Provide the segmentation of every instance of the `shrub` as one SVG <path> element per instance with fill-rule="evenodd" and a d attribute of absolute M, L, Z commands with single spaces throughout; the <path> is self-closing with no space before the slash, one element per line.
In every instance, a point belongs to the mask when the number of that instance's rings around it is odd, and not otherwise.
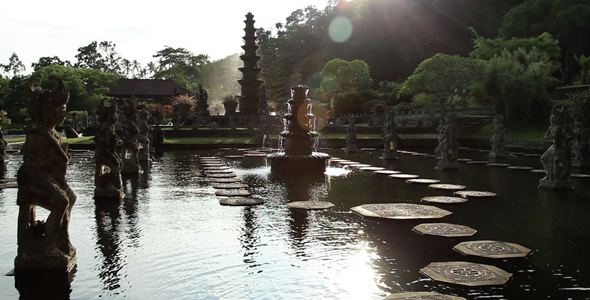
<path fill-rule="evenodd" d="M 433 95 L 425 93 L 416 93 L 412 98 L 412 102 L 416 108 L 431 107 L 429 106 L 436 105 L 437 102 L 436 99 Z"/>
<path fill-rule="evenodd" d="M 332 107 L 335 112 L 337 116 L 344 114 L 352 113 L 356 114 L 362 112 L 362 105 L 364 102 L 361 94 L 357 91 L 352 91 L 350 92 L 343 92 L 336 95 L 332 100 Z"/>
<path fill-rule="evenodd" d="M 384 113 L 387 107 L 387 103 L 385 101 L 376 99 L 375 100 L 371 100 L 365 103 L 364 103 L 362 107 L 364 112 L 371 113 L 381 114 Z"/>

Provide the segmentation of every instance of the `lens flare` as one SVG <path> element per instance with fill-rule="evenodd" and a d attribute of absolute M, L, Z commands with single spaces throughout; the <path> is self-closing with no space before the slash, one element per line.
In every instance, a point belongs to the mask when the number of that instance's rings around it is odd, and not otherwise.
<path fill-rule="evenodd" d="M 329 33 L 330 37 L 333 41 L 338 43 L 342 43 L 348 40 L 352 34 L 353 28 L 352 22 L 346 17 L 339 16 L 339 17 L 334 18 L 331 22 L 329 26 Z"/>

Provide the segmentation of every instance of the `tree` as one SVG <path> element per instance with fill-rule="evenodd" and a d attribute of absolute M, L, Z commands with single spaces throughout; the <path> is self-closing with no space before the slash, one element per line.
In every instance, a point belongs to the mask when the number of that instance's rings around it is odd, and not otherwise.
<path fill-rule="evenodd" d="M 327 91 L 333 91 L 337 90 L 341 92 L 360 91 L 371 87 L 372 81 L 369 72 L 369 67 L 363 60 L 354 60 L 349 62 L 341 59 L 334 59 L 325 64 L 322 71 L 325 75 L 321 85 L 321 89 Z"/>
<path fill-rule="evenodd" d="M 470 57 L 478 59 L 488 60 L 501 54 L 505 49 L 511 52 L 521 49 L 529 50 L 535 48 L 547 54 L 551 60 L 556 61 L 559 59 L 561 51 L 557 40 L 555 40 L 551 34 L 545 32 L 535 37 L 527 38 L 513 38 L 509 39 L 501 38 L 487 39 L 479 37 L 473 41 L 473 50 L 470 54 Z"/>
<path fill-rule="evenodd" d="M 260 66 L 262 70 L 259 77 L 264 81 L 269 106 L 276 108 L 280 107 L 280 108 L 284 107 L 287 100 L 287 92 L 289 88 L 286 84 L 287 82 L 286 71 L 282 61 L 281 56 L 276 45 L 276 41 L 270 41 L 266 43 L 266 47 L 260 50 L 262 58 L 260 62 Z"/>
<path fill-rule="evenodd" d="M 120 56 L 115 50 L 116 44 L 109 41 L 103 41 L 99 43 L 93 40 L 89 45 L 78 48 L 78 53 L 75 57 L 79 60 L 73 65 L 77 68 L 90 69 L 96 69 L 113 74 L 121 75 L 122 71 L 121 63 L 123 59 Z"/>
<path fill-rule="evenodd" d="M 159 50 L 153 57 L 158 58 L 158 62 L 157 71 L 154 73 L 153 78 L 158 79 L 172 79 L 184 87 L 190 90 L 196 90 L 199 82 L 201 79 L 201 69 L 208 61 L 208 56 L 204 54 L 195 55 L 184 48 L 174 48 L 167 46 L 163 50 Z"/>
<path fill-rule="evenodd" d="M 36 63 L 32 63 L 31 66 L 35 72 L 42 68 L 47 66 L 54 65 L 71 66 L 71 64 L 68 60 L 64 61 L 61 60 L 58 56 L 54 56 L 50 57 L 48 56 L 44 56 L 46 57 L 40 57 L 38 62 Z"/>
<path fill-rule="evenodd" d="M 25 65 L 21 62 L 17 54 L 13 53 L 9 59 L 9 64 L 5 65 L 0 64 L 0 70 L 1 70 L 6 73 L 12 73 L 14 77 L 15 76 L 25 71 L 26 69 Z"/>

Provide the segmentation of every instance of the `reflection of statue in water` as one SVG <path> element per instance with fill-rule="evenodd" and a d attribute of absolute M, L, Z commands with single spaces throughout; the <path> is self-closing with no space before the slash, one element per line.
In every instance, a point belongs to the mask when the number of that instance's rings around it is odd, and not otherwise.
<path fill-rule="evenodd" d="M 439 126 L 439 140 L 441 139 L 440 135 L 444 135 L 442 141 L 440 141 L 439 148 L 440 154 L 441 156 L 439 160 L 436 168 L 441 170 L 454 169 L 458 169 L 457 142 L 457 128 L 455 116 L 454 114 L 449 113 L 445 115 L 445 121 L 443 126 Z"/>
<path fill-rule="evenodd" d="M 141 172 L 139 165 L 138 154 L 139 149 L 137 143 L 137 139 L 139 131 L 136 125 L 137 115 L 134 101 L 132 101 L 123 106 L 123 112 L 125 115 L 125 122 L 123 125 L 123 133 L 120 137 L 123 141 L 121 150 L 122 150 L 123 167 L 121 171 L 122 173 L 131 174 L 137 174 Z"/>
<path fill-rule="evenodd" d="M 346 139 L 346 145 L 345 152 L 347 153 L 351 153 L 358 152 L 358 146 L 356 132 L 355 120 L 354 117 L 349 117 L 348 120 L 348 131 Z"/>
<path fill-rule="evenodd" d="M 150 134 L 151 128 L 148 122 L 150 115 L 146 109 L 139 110 L 139 119 L 136 124 L 138 129 L 138 134 L 137 139 L 139 152 L 138 153 L 138 159 L 142 161 L 150 161 L 150 147 L 151 143 Z"/>
<path fill-rule="evenodd" d="M 42 89 L 33 85 L 40 82 L 40 78 L 34 78 L 28 81 L 25 87 L 25 102 L 30 120 L 25 128 L 26 140 L 21 150 L 23 157 L 23 163 L 18 172 L 17 177 L 19 189 L 17 203 L 20 208 L 18 220 L 18 255 L 15 260 L 15 270 L 34 269 L 46 269 L 67 270 L 72 267 L 75 260 L 75 249 L 70 243 L 68 230 L 71 210 L 76 200 L 76 196 L 67 184 L 65 176 L 69 157 L 66 153 L 68 144 L 62 142 L 61 135 L 54 128 L 63 122 L 66 116 L 66 105 L 69 99 L 69 95 L 62 80 L 54 76 L 48 78 L 56 83 L 56 87 L 52 90 Z M 50 211 L 49 216 L 45 222 L 36 220 L 36 206 L 40 206 Z"/>
<path fill-rule="evenodd" d="M 122 144 L 122 141 L 115 132 L 116 110 L 116 105 L 113 103 L 108 103 L 106 98 L 100 102 L 98 109 L 98 113 L 101 124 L 101 130 L 94 138 L 97 147 L 95 153 L 96 160 L 95 181 L 96 188 L 94 192 L 95 198 L 122 198 L 122 193 L 120 173 L 123 164 L 116 152 L 116 147 Z"/>
<path fill-rule="evenodd" d="M 395 122 L 395 117 L 393 112 L 389 112 L 386 116 L 384 132 L 384 136 L 383 140 L 384 150 L 382 155 L 383 159 L 398 159 L 398 155 L 397 150 L 398 150 L 397 143 L 397 125 Z"/>
<path fill-rule="evenodd" d="M 545 135 L 545 139 L 554 139 L 552 144 L 541 157 L 541 160 L 546 176 L 539 181 L 539 188 L 557 189 L 558 188 L 572 188 L 571 175 L 571 154 L 569 137 L 570 131 L 567 125 L 567 119 L 569 115 L 569 108 L 562 105 L 557 105 L 552 108 L 552 114 L 550 120 L 550 126 Z"/>
<path fill-rule="evenodd" d="M 590 137 L 590 130 L 584 121 L 584 117 L 580 116 L 575 118 L 574 131 L 576 140 L 572 147 L 572 151 L 573 157 L 572 162 L 572 166 L 579 167 L 590 167 L 590 146 L 588 140 Z"/>
<path fill-rule="evenodd" d="M 492 150 L 489 154 L 489 158 L 502 158 L 506 157 L 505 148 L 505 132 L 506 130 L 503 124 L 503 114 L 496 114 L 494 121 L 494 127 L 493 129 L 494 135 L 490 141 L 492 145 Z"/>

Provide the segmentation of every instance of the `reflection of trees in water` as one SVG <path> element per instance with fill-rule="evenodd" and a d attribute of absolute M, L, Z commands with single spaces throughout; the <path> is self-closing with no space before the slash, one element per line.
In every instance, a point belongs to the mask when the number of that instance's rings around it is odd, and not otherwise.
<path fill-rule="evenodd" d="M 121 261 L 119 244 L 121 243 L 119 234 L 120 222 L 119 201 L 110 202 L 104 200 L 100 202 L 96 202 L 95 216 L 97 235 L 97 246 L 102 254 L 103 258 L 100 269 L 99 276 L 104 285 L 104 290 L 115 290 L 120 288 L 120 270 L 125 263 Z"/>
<path fill-rule="evenodd" d="M 244 207 L 243 210 L 243 216 L 242 216 L 244 223 L 242 227 L 242 232 L 239 240 L 244 250 L 244 263 L 255 263 L 255 256 L 259 253 L 257 248 L 260 243 L 260 236 L 256 232 L 258 225 L 258 220 L 255 213 L 253 211 L 252 207 Z"/>

